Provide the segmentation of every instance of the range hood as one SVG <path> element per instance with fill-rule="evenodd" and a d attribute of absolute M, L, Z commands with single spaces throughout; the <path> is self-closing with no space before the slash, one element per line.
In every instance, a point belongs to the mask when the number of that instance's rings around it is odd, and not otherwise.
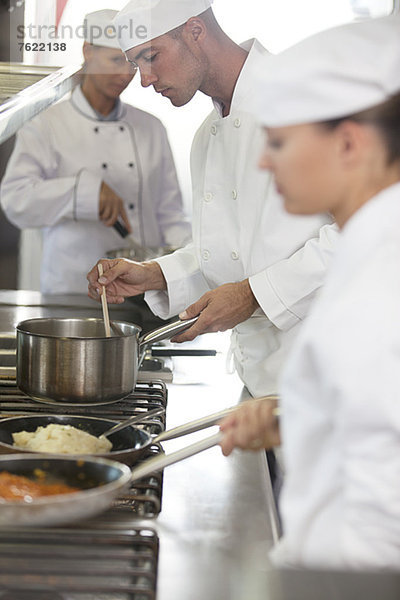
<path fill-rule="evenodd" d="M 36 66 L 31 66 L 19 63 L 10 63 L 0 62 L 0 144 L 15 134 L 22 125 L 37 114 L 54 103 L 71 90 L 80 81 L 81 65 L 68 66 L 63 68 Z"/>

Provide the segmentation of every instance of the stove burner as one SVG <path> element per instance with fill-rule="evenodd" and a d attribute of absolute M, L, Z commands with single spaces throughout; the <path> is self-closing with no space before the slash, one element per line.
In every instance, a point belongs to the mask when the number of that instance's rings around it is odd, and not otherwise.
<path fill-rule="evenodd" d="M 0 532 L 0 591 L 0 600 L 155 600 L 159 539 L 154 529 L 137 527 L 122 531 L 116 531 L 84 529 L 37 529 L 31 530 L 25 529 Z"/>
<path fill-rule="evenodd" d="M 138 425 L 142 427 L 151 434 L 157 435 L 165 430 L 165 411 L 167 404 L 167 389 L 164 381 L 155 381 L 148 383 L 141 383 L 137 385 L 133 393 L 125 398 L 110 405 L 84 407 L 84 411 L 76 407 L 67 407 L 63 405 L 52 406 L 51 413 L 56 414 L 92 416 L 122 421 L 130 416 L 144 414 L 155 408 L 164 408 L 164 413 Z M 126 515 L 143 518 L 155 518 L 160 513 L 162 505 L 162 490 L 163 476 L 162 472 L 134 484 L 123 496 L 114 501 L 113 508 L 97 519 L 102 520 Z M 49 405 L 38 404 L 19 390 L 14 381 L 13 385 L 4 385 L 0 381 L 0 419 L 15 416 L 49 414 Z M 152 445 L 144 460 L 160 452 L 160 445 Z"/>

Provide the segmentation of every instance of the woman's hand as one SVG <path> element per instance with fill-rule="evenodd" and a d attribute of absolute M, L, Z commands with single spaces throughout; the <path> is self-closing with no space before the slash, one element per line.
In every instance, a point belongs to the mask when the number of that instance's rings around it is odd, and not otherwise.
<path fill-rule="evenodd" d="M 142 294 L 146 291 L 151 290 L 161 290 L 166 289 L 166 283 L 161 269 L 157 263 L 152 261 L 140 263 L 125 259 L 117 259 L 105 260 L 101 259 L 87 275 L 88 283 L 88 296 L 95 300 L 100 300 L 101 290 L 102 284 L 106 289 L 107 301 L 111 303 L 121 304 L 126 298 Z M 103 267 L 103 276 L 99 278 L 98 267 L 99 262 Z"/>
<path fill-rule="evenodd" d="M 223 434 L 223 438 L 220 444 L 224 455 L 228 456 L 234 448 L 257 451 L 263 448 L 268 449 L 280 445 L 280 441 L 279 422 L 277 418 L 277 410 L 278 402 L 276 397 L 267 397 L 258 399 L 245 401 L 238 409 L 223 420 L 220 424 L 220 429 Z"/>

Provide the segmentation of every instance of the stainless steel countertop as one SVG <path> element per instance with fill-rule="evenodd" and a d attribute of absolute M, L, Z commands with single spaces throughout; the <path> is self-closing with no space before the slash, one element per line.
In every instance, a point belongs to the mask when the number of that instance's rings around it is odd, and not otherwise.
<path fill-rule="evenodd" d="M 265 452 L 247 453 L 238 451 L 228 458 L 224 458 L 218 446 L 164 470 L 163 509 L 156 522 L 156 527 L 160 537 L 160 556 L 157 600 L 219 600 L 246 599 L 235 595 L 238 590 L 238 577 L 242 569 L 247 569 L 247 556 L 254 551 L 265 556 L 277 537 L 274 505 Z M 241 382 L 237 376 L 225 374 L 225 352 L 228 339 L 227 334 L 208 334 L 192 345 L 198 347 L 216 348 L 222 352 L 215 357 L 196 357 L 174 358 L 174 383 L 168 385 L 169 397 L 167 412 L 167 424 L 168 428 L 236 404 L 243 396 Z M 205 437 L 214 432 L 212 428 L 196 434 L 165 443 L 164 448 L 167 453 L 197 439 Z"/>

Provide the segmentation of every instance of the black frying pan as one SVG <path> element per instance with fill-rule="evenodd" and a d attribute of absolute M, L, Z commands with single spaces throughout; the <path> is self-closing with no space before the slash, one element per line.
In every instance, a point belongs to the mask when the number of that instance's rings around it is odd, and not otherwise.
<path fill-rule="evenodd" d="M 45 427 L 51 424 L 70 425 L 98 437 L 117 423 L 108 419 L 84 416 L 40 415 L 36 416 L 25 416 L 8 418 L 0 421 L 0 454 L 32 454 L 32 451 L 14 446 L 12 434 L 23 431 L 34 432 L 39 427 Z M 112 451 L 102 454 L 96 454 L 95 456 L 102 457 L 132 465 L 142 458 L 151 445 L 155 443 L 156 437 L 134 426 L 129 426 L 124 429 L 112 434 L 107 438 L 113 444 Z M 58 456 L 67 456 L 63 454 Z"/>
<path fill-rule="evenodd" d="M 201 430 L 215 424 L 232 409 L 228 409 L 188 423 L 161 433 L 157 435 L 152 435 L 143 430 L 133 426 L 129 426 L 106 437 L 113 445 L 111 452 L 93 455 L 82 455 L 85 459 L 94 456 L 122 462 L 130 466 L 139 461 L 146 453 L 152 444 L 180 437 L 187 434 Z M 12 434 L 23 431 L 34 432 L 40 426 L 45 427 L 51 424 L 70 425 L 98 437 L 117 423 L 108 419 L 84 416 L 54 415 L 47 415 L 38 415 L 15 417 L 0 420 L 0 454 L 32 454 L 33 452 L 13 445 Z M 60 454 L 55 456 L 63 457 L 72 455 Z M 143 420 L 147 419 L 144 413 Z"/>

